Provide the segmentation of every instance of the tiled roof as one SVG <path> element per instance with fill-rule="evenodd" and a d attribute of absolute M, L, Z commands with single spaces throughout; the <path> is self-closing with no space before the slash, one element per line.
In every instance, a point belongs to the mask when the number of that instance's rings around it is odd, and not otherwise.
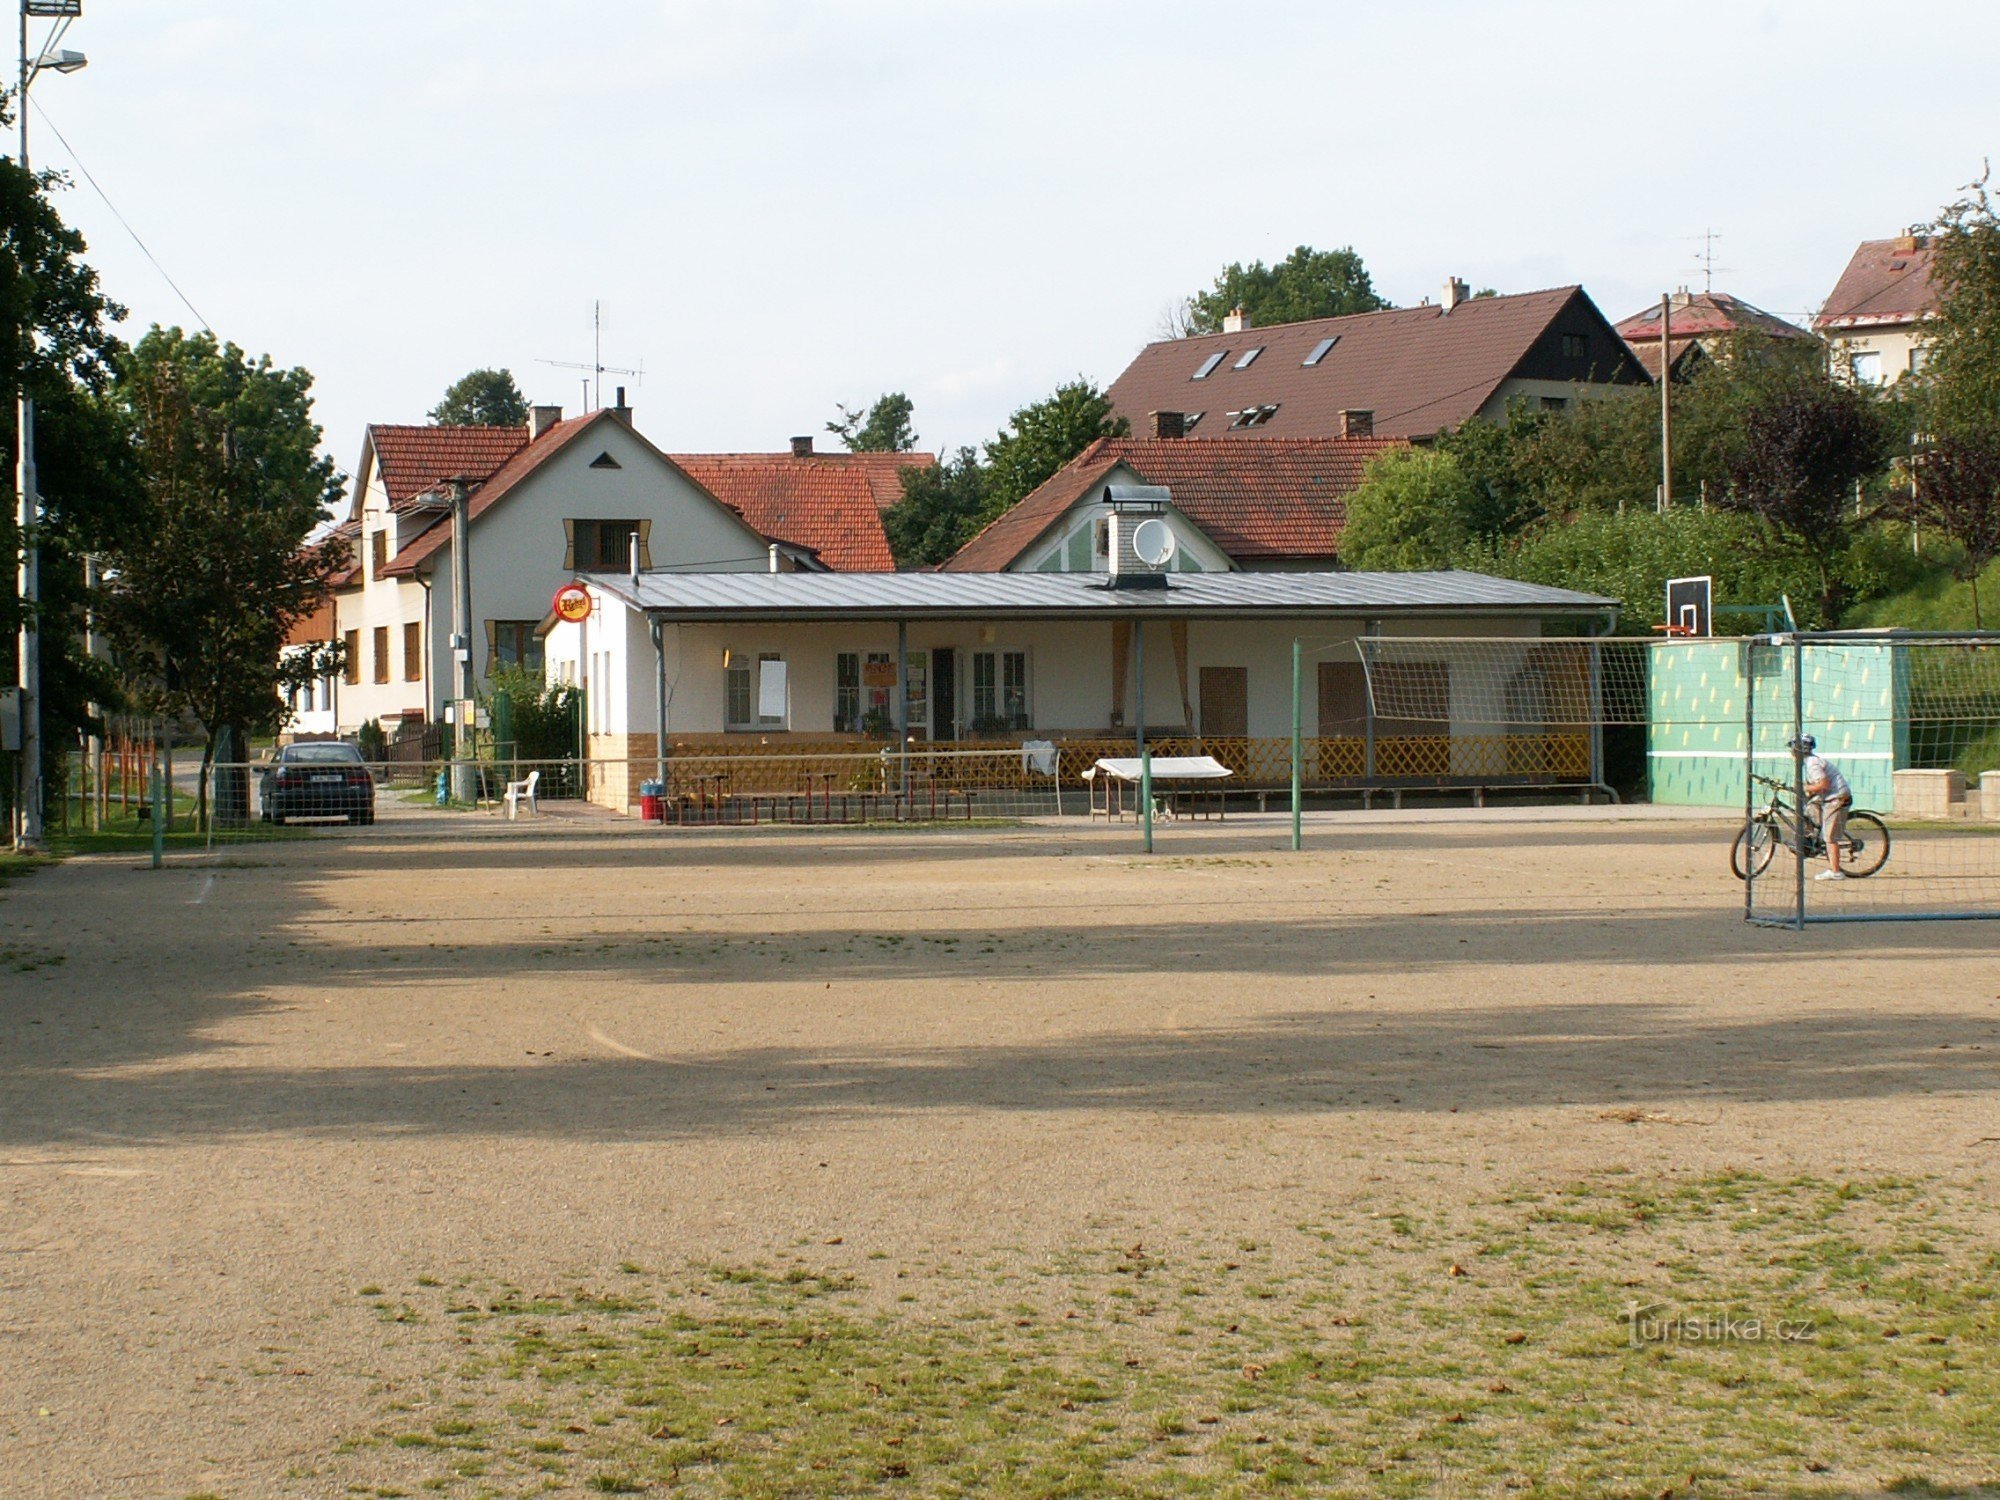
<path fill-rule="evenodd" d="M 482 482 L 529 442 L 527 427 L 442 426 L 371 424 L 367 430 L 377 470 L 393 509 L 403 509 L 447 479 L 462 476 Z"/>
<path fill-rule="evenodd" d="M 1708 338 L 1741 331 L 1758 331 L 1774 339 L 1809 339 L 1808 331 L 1726 293 L 1677 293 L 1672 299 L 1669 340 L 1677 344 L 1683 338 Z M 1655 364 L 1661 326 L 1660 307 L 1657 303 L 1617 323 L 1617 332 L 1644 358 L 1644 345 L 1650 343 Z"/>
<path fill-rule="evenodd" d="M 1140 431 L 1152 411 L 1202 412 L 1198 437 L 1337 436 L 1342 409 L 1372 410 L 1374 432 L 1387 436 L 1420 437 L 1457 425 L 1475 414 L 1509 376 L 1645 384 L 1646 376 L 1580 286 L 1465 301 L 1450 309 L 1429 305 L 1164 341 L 1148 345 L 1107 391 L 1116 410 Z M 1255 428 L 1230 430 L 1228 413 L 1267 405 L 1277 409 Z M 1586 342 L 1582 356 L 1564 356 L 1558 336 L 1573 332 Z M 1318 362 L 1305 364 L 1319 343 L 1338 339 Z M 1204 378 L 1193 377 L 1216 355 L 1222 356 Z M 1262 351 L 1247 365 L 1238 364 L 1253 349 Z"/>
<path fill-rule="evenodd" d="M 1910 324 L 1935 310 L 1936 296 L 1930 276 L 1932 248 L 1919 237 L 1905 236 L 1894 239 L 1862 242 L 1814 321 L 1815 330 L 1829 331 Z"/>
<path fill-rule="evenodd" d="M 800 457 L 787 453 L 761 454 L 672 454 L 675 464 L 764 536 L 812 549 L 827 566 L 838 571 L 891 571 L 895 566 L 881 521 L 885 493 L 893 482 L 893 501 L 901 498 L 900 472 L 905 468 L 927 466 L 936 460 L 929 454 L 829 454 Z"/>
<path fill-rule="evenodd" d="M 601 408 L 589 414 L 557 422 L 538 437 L 518 447 L 471 495 L 468 506 L 468 521 L 474 521 L 505 497 L 512 489 L 587 429 L 601 421 L 622 421 L 613 408 Z M 451 527 L 442 519 L 401 547 L 383 572 L 385 576 L 408 575 L 449 540 Z"/>
<path fill-rule="evenodd" d="M 978 534 L 942 566 L 945 572 L 1003 571 L 1122 464 L 1148 483 L 1169 487 L 1173 505 L 1234 560 L 1332 560 L 1345 517 L 1345 498 L 1359 483 L 1367 463 L 1382 452 L 1408 445 L 1398 438 L 1272 438 L 1253 435 L 1233 440 L 1125 438 L 1101 439 Z"/>

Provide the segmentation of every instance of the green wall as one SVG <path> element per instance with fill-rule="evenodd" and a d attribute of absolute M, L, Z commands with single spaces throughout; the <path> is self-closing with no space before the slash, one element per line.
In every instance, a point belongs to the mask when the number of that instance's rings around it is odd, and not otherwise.
<path fill-rule="evenodd" d="M 1744 801 L 1745 700 L 1744 652 L 1757 650 L 1756 768 L 1761 774 L 1789 779 L 1794 766 L 1787 748 L 1794 708 L 1793 649 L 1789 646 L 1755 646 L 1737 638 L 1664 642 L 1651 647 L 1648 678 L 1649 719 L 1648 762 L 1651 799 L 1657 803 L 1741 808 Z M 1805 728 L 1850 780 L 1858 806 L 1886 808 L 1892 804 L 1892 772 L 1896 764 L 1897 649 L 1885 644 L 1809 643 L 1803 648 Z"/>

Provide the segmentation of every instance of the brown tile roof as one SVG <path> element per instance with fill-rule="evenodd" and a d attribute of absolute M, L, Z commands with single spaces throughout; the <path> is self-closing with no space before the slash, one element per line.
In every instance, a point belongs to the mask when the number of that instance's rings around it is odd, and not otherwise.
<path fill-rule="evenodd" d="M 1419 438 L 1459 424 L 1475 414 L 1505 380 L 1518 373 L 1553 379 L 1646 383 L 1645 375 L 1580 286 L 1464 301 L 1450 311 L 1430 305 L 1157 342 L 1146 347 L 1108 390 L 1114 406 L 1139 432 L 1153 410 L 1203 412 L 1198 437 L 1335 436 L 1342 409 L 1372 410 L 1376 434 Z M 1581 333 L 1589 346 L 1584 358 L 1565 362 L 1553 345 L 1558 330 Z M 1268 405 L 1278 408 L 1267 421 L 1253 428 L 1231 430 L 1228 413 Z M 1304 364 L 1317 345 L 1328 337 L 1339 340 L 1317 364 Z M 1192 377 L 1215 354 L 1226 354 L 1207 377 Z M 1246 368 L 1236 365 L 1253 348 L 1262 351 Z"/>
<path fill-rule="evenodd" d="M 1904 236 L 1894 239 L 1867 241 L 1860 244 L 1813 323 L 1815 330 L 1828 331 L 1908 324 L 1919 320 L 1935 310 L 1936 296 L 1931 280 L 1932 247 L 1918 236 Z"/>
<path fill-rule="evenodd" d="M 1672 298 L 1670 340 L 1677 344 L 1683 338 L 1709 338 L 1742 331 L 1758 331 L 1774 339 L 1809 339 L 1808 331 L 1724 292 L 1679 293 Z M 1649 340 L 1655 363 L 1661 324 L 1659 304 L 1655 304 L 1620 321 L 1615 329 L 1638 353 Z"/>
<path fill-rule="evenodd" d="M 622 421 L 613 408 L 601 408 L 585 415 L 557 422 L 538 437 L 517 447 L 513 454 L 491 472 L 472 494 L 468 506 L 468 519 L 474 521 L 505 497 L 511 490 L 598 421 Z M 449 540 L 451 526 L 443 518 L 401 548 L 383 571 L 384 576 L 408 575 Z"/>
<path fill-rule="evenodd" d="M 818 454 L 800 458 L 787 452 L 768 454 L 676 454 L 671 457 L 688 475 L 765 536 L 810 548 L 834 571 L 894 571 L 894 566 L 880 513 L 902 495 L 900 475 L 905 468 L 927 467 L 936 461 L 930 454 Z"/>
<path fill-rule="evenodd" d="M 1367 463 L 1383 451 L 1408 446 L 1402 438 L 1274 438 L 1252 433 L 1231 440 L 1126 438 L 1101 439 L 978 534 L 942 566 L 945 571 L 986 572 L 1005 570 L 1122 463 L 1148 483 L 1169 486 L 1174 505 L 1234 560 L 1332 559 L 1345 518 L 1345 498 L 1359 483 Z"/>
<path fill-rule="evenodd" d="M 404 509 L 448 478 L 463 476 L 479 481 L 487 478 L 529 442 L 527 427 L 438 426 L 389 424 L 372 424 L 366 429 L 378 472 L 393 509 Z"/>

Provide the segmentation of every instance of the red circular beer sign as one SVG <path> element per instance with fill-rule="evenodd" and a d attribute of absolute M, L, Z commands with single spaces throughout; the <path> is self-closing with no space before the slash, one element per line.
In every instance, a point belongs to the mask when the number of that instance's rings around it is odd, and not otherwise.
<path fill-rule="evenodd" d="M 583 585 L 572 582 L 559 589 L 553 598 L 553 611 L 559 620 L 569 623 L 579 623 L 587 619 L 592 610 L 591 596 Z"/>

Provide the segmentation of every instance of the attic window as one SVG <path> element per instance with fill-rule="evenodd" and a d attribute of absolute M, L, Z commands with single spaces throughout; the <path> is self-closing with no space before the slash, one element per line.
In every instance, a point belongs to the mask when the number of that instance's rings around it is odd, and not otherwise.
<path fill-rule="evenodd" d="M 1339 342 L 1339 334 L 1321 339 L 1314 347 L 1303 362 L 1303 367 L 1313 367 L 1322 361 L 1330 350 Z"/>
<path fill-rule="evenodd" d="M 1182 428 L 1184 436 L 1192 431 L 1205 414 L 1204 410 L 1184 414 Z"/>
<path fill-rule="evenodd" d="M 1236 361 L 1232 368 L 1236 370 L 1243 370 L 1250 366 L 1263 351 L 1263 346 L 1258 346 L 1250 349 Z"/>
<path fill-rule="evenodd" d="M 1232 430 L 1258 427 L 1268 422 L 1279 408 L 1277 404 L 1268 404 L 1261 406 L 1244 408 L 1240 411 L 1230 414 L 1232 419 L 1230 425 Z"/>
<path fill-rule="evenodd" d="M 1201 380 L 1207 378 L 1220 364 L 1228 355 L 1229 351 L 1225 349 L 1216 352 L 1209 356 L 1197 369 L 1192 376 L 1192 380 Z"/>
<path fill-rule="evenodd" d="M 599 454 L 588 466 L 594 469 L 621 469 L 622 465 L 607 451 Z"/>
<path fill-rule="evenodd" d="M 1562 334 L 1561 339 L 1561 352 L 1565 359 L 1581 359 L 1588 355 L 1588 341 L 1586 336 L 1581 334 Z"/>

